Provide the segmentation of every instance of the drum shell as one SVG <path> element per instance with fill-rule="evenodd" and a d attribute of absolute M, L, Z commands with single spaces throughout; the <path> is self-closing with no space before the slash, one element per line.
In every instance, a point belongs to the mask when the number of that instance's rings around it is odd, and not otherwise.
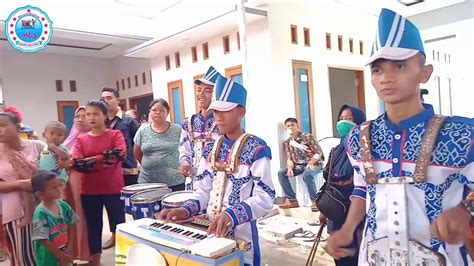
<path fill-rule="evenodd" d="M 122 189 L 121 194 L 121 198 L 124 202 L 124 212 L 128 214 L 132 214 L 132 206 L 130 200 L 133 195 L 137 193 L 159 188 L 165 188 L 169 187 L 166 184 L 162 183 L 148 183 L 146 184 L 136 184 L 127 186 Z M 140 187 L 144 187 L 142 188 L 140 190 Z"/>
<path fill-rule="evenodd" d="M 131 213 L 134 219 L 149 218 L 153 218 L 154 214 L 162 210 L 162 197 L 173 191 L 168 188 L 160 188 L 158 189 L 152 189 L 136 193 L 132 196 L 130 200 L 131 206 Z M 149 194 L 154 192 L 158 195 L 152 198 L 144 199 L 140 199 L 138 198 L 148 193 Z"/>
<path fill-rule="evenodd" d="M 176 191 L 178 192 L 173 192 L 166 195 L 162 198 L 162 205 L 163 209 L 179 208 L 180 207 L 184 204 L 187 199 L 190 199 L 193 193 L 191 192 L 193 191 Z M 186 200 L 179 201 L 169 201 L 170 197 L 181 194 L 189 194 L 189 198 L 188 196 Z"/>

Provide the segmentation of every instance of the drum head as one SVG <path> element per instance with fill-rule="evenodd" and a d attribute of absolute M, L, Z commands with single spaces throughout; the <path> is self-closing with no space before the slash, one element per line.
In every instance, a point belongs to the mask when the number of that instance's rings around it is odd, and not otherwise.
<path fill-rule="evenodd" d="M 147 183 L 145 184 L 136 184 L 127 186 L 123 188 L 123 191 L 135 192 L 152 189 L 159 188 L 167 188 L 167 185 L 163 183 Z"/>
<path fill-rule="evenodd" d="M 135 202 L 149 201 L 153 201 L 161 199 L 164 195 L 169 194 L 172 190 L 168 188 L 162 188 L 164 189 L 159 188 L 161 189 L 154 189 L 137 193 L 132 196 L 131 199 L 132 203 Z"/>
<path fill-rule="evenodd" d="M 192 197 L 193 192 L 191 191 L 177 191 L 179 192 L 174 192 L 167 195 L 163 197 L 162 201 L 164 202 L 162 203 L 183 203 Z"/>
<path fill-rule="evenodd" d="M 128 251 L 126 265 L 134 266 L 145 265 L 149 265 L 166 266 L 167 263 L 164 257 L 160 252 L 149 246 L 141 244 L 134 244 Z"/>

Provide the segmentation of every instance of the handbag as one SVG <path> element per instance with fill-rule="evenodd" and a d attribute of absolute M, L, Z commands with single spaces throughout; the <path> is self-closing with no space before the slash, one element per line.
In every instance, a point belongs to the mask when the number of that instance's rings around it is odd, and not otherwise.
<path fill-rule="evenodd" d="M 343 195 L 335 186 L 331 185 L 331 178 L 333 175 L 333 169 L 335 158 L 334 154 L 331 151 L 330 160 L 329 171 L 328 175 L 328 179 L 322 187 L 319 192 L 316 201 L 317 206 L 320 212 L 326 216 L 330 220 L 336 223 L 344 223 L 346 217 L 349 209 L 350 203 L 350 199 L 344 197 Z"/>

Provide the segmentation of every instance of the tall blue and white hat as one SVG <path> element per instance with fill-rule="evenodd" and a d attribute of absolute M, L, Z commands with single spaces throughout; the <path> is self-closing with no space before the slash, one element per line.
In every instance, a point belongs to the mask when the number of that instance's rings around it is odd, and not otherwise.
<path fill-rule="evenodd" d="M 209 85 L 214 86 L 217 78 L 220 74 L 214 67 L 210 66 L 208 70 L 204 76 L 202 78 L 195 80 L 195 84 L 198 85 L 199 85 L 202 83 Z"/>
<path fill-rule="evenodd" d="M 217 78 L 215 85 L 215 100 L 210 103 L 209 110 L 225 111 L 229 111 L 240 105 L 240 106 L 245 107 L 246 105 L 247 92 L 245 88 L 240 84 L 231 80 L 226 78 L 219 75 Z"/>
<path fill-rule="evenodd" d="M 423 43 L 418 28 L 410 21 L 393 11 L 385 8 L 381 12 L 379 17 L 376 37 L 372 49 L 370 59 L 366 62 L 366 66 L 378 59 L 399 60 L 405 60 L 414 56 L 418 53 L 424 53 Z"/>

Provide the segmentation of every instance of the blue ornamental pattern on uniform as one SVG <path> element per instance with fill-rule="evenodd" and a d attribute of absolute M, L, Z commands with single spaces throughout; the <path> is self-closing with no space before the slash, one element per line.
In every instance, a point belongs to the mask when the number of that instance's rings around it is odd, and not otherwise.
<path fill-rule="evenodd" d="M 442 201 L 444 194 L 451 186 L 454 181 L 457 181 L 464 185 L 473 184 L 466 177 L 459 174 L 451 174 L 446 180 L 446 181 L 438 185 L 427 183 L 418 183 L 414 184 L 414 186 L 424 191 L 425 191 L 425 207 L 430 223 L 443 211 L 442 206 Z M 438 240 L 432 237 L 431 241 L 431 245 L 434 250 L 438 250 L 441 244 L 442 243 Z"/>
<path fill-rule="evenodd" d="M 207 161 L 208 160 L 210 155 L 212 151 L 212 149 L 216 141 L 214 140 L 216 139 L 210 139 L 208 143 L 204 149 L 202 153 L 203 159 L 204 157 Z"/>
<path fill-rule="evenodd" d="M 403 152 L 403 159 L 406 161 L 416 161 L 418 157 L 419 153 L 419 148 L 422 142 L 423 136 L 425 132 L 425 123 L 420 123 L 408 129 L 408 136 L 406 140 Z"/>
<path fill-rule="evenodd" d="M 376 213 L 377 209 L 375 202 L 375 198 L 376 190 L 374 185 L 368 185 L 367 188 L 367 193 L 369 194 L 370 198 L 370 202 L 369 209 L 367 213 L 367 224 L 371 234 L 372 234 L 372 238 L 375 238 L 375 234 L 377 229 L 377 225 L 375 217 L 376 217 Z"/>
<path fill-rule="evenodd" d="M 212 178 L 214 177 L 216 173 L 215 172 L 211 173 L 210 171 L 206 170 L 204 170 L 202 174 L 196 175 L 195 180 L 198 181 L 204 179 L 204 178 L 209 177 L 210 179 L 214 179 Z"/>
<path fill-rule="evenodd" d="M 255 181 L 259 181 L 257 182 L 257 186 L 258 186 L 264 190 L 270 197 L 274 198 L 275 196 L 275 191 L 276 190 L 272 189 L 263 182 L 262 182 L 260 177 L 252 176 L 252 179 Z"/>
<path fill-rule="evenodd" d="M 252 218 L 252 213 L 250 207 L 245 203 L 240 203 L 242 204 L 237 204 L 230 207 L 230 208 L 237 219 L 238 220 L 238 224 L 242 224 L 251 220 Z"/>
<path fill-rule="evenodd" d="M 262 140 L 252 136 L 250 137 L 249 137 L 246 143 L 246 144 L 242 150 L 241 157 L 240 155 L 239 163 L 249 165 L 251 164 L 256 160 L 260 158 L 256 158 L 256 154 L 268 145 Z"/>
<path fill-rule="evenodd" d="M 431 159 L 433 164 L 438 165 L 442 165 L 460 167 L 467 164 L 469 149 L 473 136 L 473 125 L 465 123 L 453 122 L 447 122 L 441 131 L 438 138 L 439 141 L 436 147 L 436 149 Z M 458 120 L 455 116 L 452 120 Z"/>
<path fill-rule="evenodd" d="M 359 153 L 360 147 L 360 143 L 359 138 L 361 131 L 360 132 L 360 127 L 355 127 L 352 131 L 348 138 L 348 144 L 347 142 L 348 147 L 347 147 L 351 157 L 353 157 L 355 160 L 360 161 L 361 159 L 361 154 Z M 360 169 L 357 165 L 353 165 L 353 168 L 359 173 L 360 173 Z"/>
<path fill-rule="evenodd" d="M 394 132 L 388 128 L 383 119 L 377 119 L 372 123 L 371 130 L 371 145 L 374 154 L 375 153 L 378 155 L 373 159 L 377 158 L 377 160 L 392 160 L 392 149 L 391 144 L 393 140 L 393 136 Z"/>
<path fill-rule="evenodd" d="M 431 223 L 443 210 L 443 203 L 463 200 L 458 184 L 462 184 L 462 189 L 468 188 L 472 190 L 474 183 L 471 176 L 471 169 L 468 165 L 473 163 L 473 155 L 472 146 L 474 134 L 474 123 L 472 119 L 457 117 L 449 117 L 437 137 L 431 160 L 428 182 L 411 185 L 422 191 L 424 198 L 422 213 L 413 213 L 413 215 L 421 215 L 419 218 Z M 425 111 L 411 118 L 400 122 L 398 126 L 392 124 L 384 114 L 372 122 L 370 142 L 372 147 L 372 156 L 375 162 L 375 168 L 379 178 L 386 178 L 400 175 L 405 176 L 413 176 L 412 170 L 408 171 L 406 167 L 414 167 L 413 163 L 417 160 L 424 135 L 429 124 L 430 119 L 434 114 L 432 107 L 424 104 Z M 366 187 L 366 193 L 368 201 L 366 235 L 367 241 L 382 236 L 388 232 L 385 224 L 377 223 L 377 213 L 386 211 L 385 206 L 375 206 L 375 198 L 385 195 L 377 193 L 376 186 L 364 183 L 365 176 L 358 176 L 356 186 Z M 360 175 L 362 166 L 360 151 L 360 126 L 352 131 L 347 144 L 349 154 L 356 172 Z M 434 238 L 429 238 L 432 248 L 457 261 L 457 254 L 446 254 L 446 250 L 453 247 Z M 468 256 L 464 252 L 459 252 L 464 262 Z M 399 163 L 394 162 L 391 158 L 402 158 Z M 389 163 L 393 167 L 387 167 Z M 461 251 L 465 249 L 461 247 Z"/>
<path fill-rule="evenodd" d="M 188 212 L 188 217 L 197 215 L 200 211 L 200 203 L 198 200 L 190 199 L 185 202 L 182 207 L 183 208 Z"/>
<path fill-rule="evenodd" d="M 227 177 L 233 184 L 232 187 L 232 191 L 229 196 L 229 205 L 232 206 L 239 203 L 241 201 L 240 196 L 240 191 L 244 184 L 248 182 L 252 179 L 251 176 L 247 176 L 242 178 L 235 178 L 235 176 L 231 174 L 228 174 Z"/>

